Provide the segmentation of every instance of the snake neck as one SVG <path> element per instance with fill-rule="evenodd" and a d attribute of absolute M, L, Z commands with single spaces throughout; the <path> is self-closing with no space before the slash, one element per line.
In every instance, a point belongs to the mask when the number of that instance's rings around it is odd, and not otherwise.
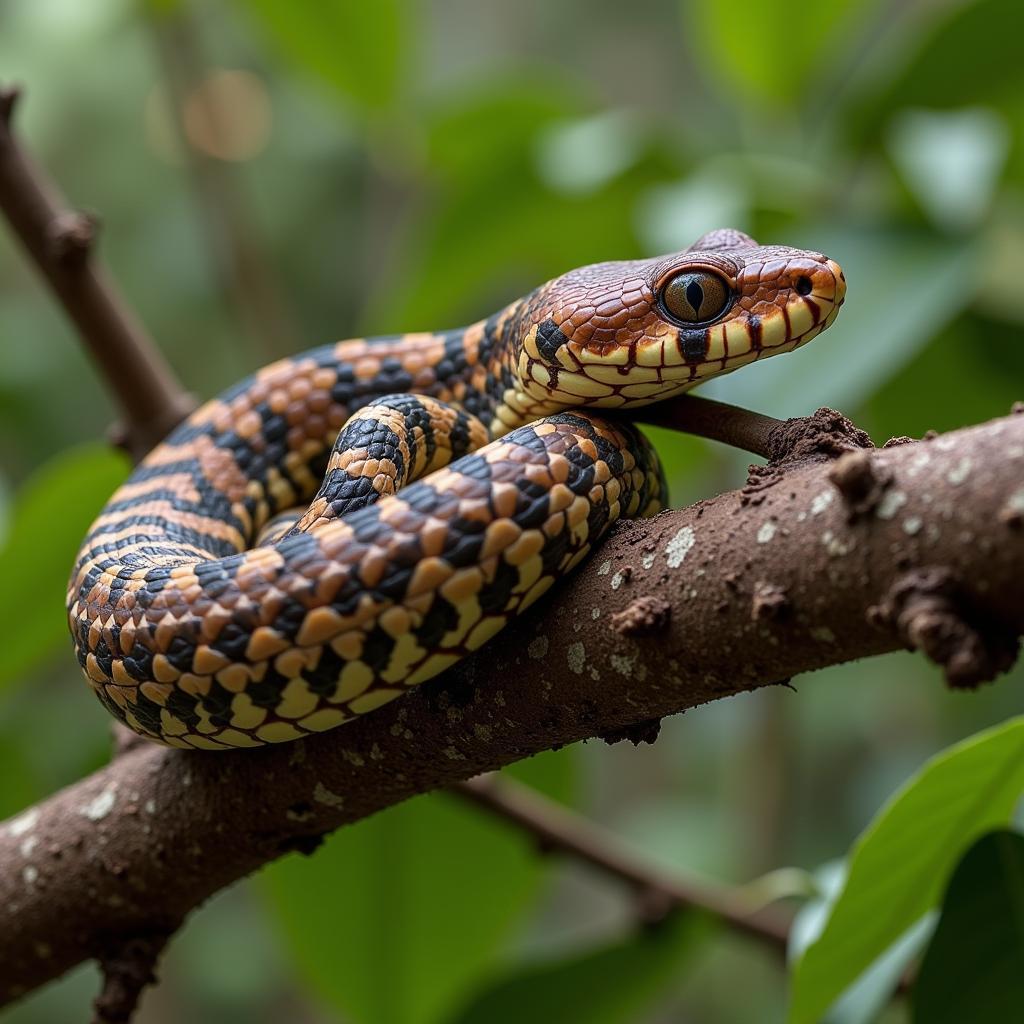
<path fill-rule="evenodd" d="M 473 385 L 487 396 L 490 409 L 489 431 L 492 437 L 499 437 L 511 430 L 532 422 L 539 418 L 566 410 L 580 403 L 572 401 L 571 396 L 557 395 L 551 388 L 541 387 L 529 373 L 529 368 L 534 360 L 537 334 L 535 292 L 510 304 L 490 317 L 466 329 L 467 351 L 473 345 L 471 359 L 480 369 Z"/>

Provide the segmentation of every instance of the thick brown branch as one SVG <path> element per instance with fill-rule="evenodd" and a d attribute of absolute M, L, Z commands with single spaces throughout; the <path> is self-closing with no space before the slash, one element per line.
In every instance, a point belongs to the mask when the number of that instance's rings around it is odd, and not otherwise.
<path fill-rule="evenodd" d="M 71 210 L 50 181 L 22 150 L 12 133 L 11 122 L 19 92 L 13 88 L 0 88 L 0 208 L 82 337 L 123 408 L 127 445 L 138 458 L 160 440 L 193 407 L 187 396 L 183 394 L 153 340 L 123 301 L 93 251 L 97 224 L 88 216 Z"/>
<path fill-rule="evenodd" d="M 171 931 L 204 899 L 287 851 L 312 849 L 322 834 L 413 796 L 582 738 L 618 732 L 741 691 L 784 681 L 795 674 L 896 648 L 929 635 L 935 602 L 908 600 L 913 574 L 940 567 L 941 619 L 966 624 L 973 672 L 943 644 L 932 645 L 956 681 L 974 683 L 1005 661 L 1009 640 L 1024 631 L 1024 537 L 1018 512 L 1024 505 L 1024 418 L 1018 415 L 930 440 L 869 452 L 871 471 L 884 483 L 869 509 L 829 479 L 829 463 L 811 461 L 756 480 L 755 485 L 645 522 L 622 525 L 580 573 L 479 654 L 436 681 L 361 720 L 312 740 L 277 748 L 209 755 L 142 746 L 126 750 L 114 763 L 0 827 L 0 998 L 11 999 L 105 949 L 116 938 Z M 666 602 L 669 613 L 622 615 L 647 600 Z"/>
<path fill-rule="evenodd" d="M 454 785 L 450 791 L 526 831 L 546 850 L 555 850 L 572 856 L 633 887 L 637 894 L 663 913 L 675 907 L 697 908 L 726 923 L 739 932 L 767 942 L 780 951 L 785 952 L 790 923 L 789 916 L 772 908 L 752 908 L 732 889 L 704 880 L 699 882 L 668 872 L 641 858 L 614 834 L 525 786 L 508 779 L 485 776 Z"/>

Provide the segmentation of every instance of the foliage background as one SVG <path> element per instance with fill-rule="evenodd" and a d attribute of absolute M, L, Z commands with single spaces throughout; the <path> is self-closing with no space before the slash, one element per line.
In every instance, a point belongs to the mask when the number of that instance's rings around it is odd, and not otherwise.
<path fill-rule="evenodd" d="M 158 2 L 7 0 L 0 37 L 0 75 L 28 86 L 18 128 L 74 202 L 101 214 L 104 256 L 189 388 L 205 398 L 271 358 L 342 336 L 451 326 L 485 315 L 545 278 L 585 262 L 666 252 L 719 225 L 826 251 L 845 265 L 851 293 L 838 325 L 816 346 L 715 383 L 706 391 L 781 417 L 832 404 L 850 415 L 877 440 L 986 420 L 1023 398 L 1024 334 L 1019 288 L 1024 258 L 1024 67 L 1016 51 L 1024 14 L 1012 0 L 840 0 L 781 16 L 771 4 L 604 0 L 491 4 L 468 0 Z M 471 1012 L 468 1006 L 527 964 L 546 963 L 561 987 L 595 999 L 588 1021 L 782 1020 L 787 979 L 769 952 L 690 922 L 638 940 L 630 895 L 571 864 L 541 859 L 520 837 L 442 795 L 420 799 L 341 834 L 309 861 L 294 857 L 212 901 L 177 939 L 139 1020 L 429 1023 L 495 1019 L 544 982 L 497 990 Z M 519 772 L 676 868 L 740 882 L 786 864 L 810 869 L 841 855 L 887 795 L 930 753 L 1018 710 L 1020 676 L 975 695 L 949 694 L 924 660 L 906 654 L 833 669 L 784 687 L 718 703 L 667 723 L 655 747 L 587 745 L 533 761 Z M 108 722 L 80 682 L 62 632 L 63 579 L 83 529 L 125 470 L 101 442 L 115 412 L 85 354 L 5 233 L 0 236 L 0 613 L 12 629 L 0 675 L 0 816 L 10 813 L 103 763 L 109 750 Z M 745 460 L 695 439 L 659 434 L 677 505 L 740 483 Z M 79 1018 L 96 982 L 86 967 L 3 1016 L 19 1024 Z M 907 1019 L 898 1003 L 884 1019 Z"/>

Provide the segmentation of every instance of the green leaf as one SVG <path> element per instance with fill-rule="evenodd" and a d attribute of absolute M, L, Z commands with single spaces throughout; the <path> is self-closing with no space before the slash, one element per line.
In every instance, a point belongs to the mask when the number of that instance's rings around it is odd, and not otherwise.
<path fill-rule="evenodd" d="M 311 858 L 289 857 L 266 870 L 261 878 L 299 971 L 328 1003 L 359 1024 L 428 1024 L 447 1012 L 467 986 L 478 983 L 489 967 L 501 942 L 532 899 L 545 869 L 535 849 L 519 833 L 442 793 L 418 798 L 333 835 Z M 570 787 L 571 750 L 534 758 L 518 767 L 516 774 L 551 794 L 564 799 Z"/>
<path fill-rule="evenodd" d="M 1002 829 L 982 837 L 965 855 L 957 866 L 944 897 L 941 918 L 922 965 L 913 993 L 913 1021 L 917 1024 L 999 1024 L 1019 1018 L 1024 1004 L 1024 837 Z"/>
<path fill-rule="evenodd" d="M 696 952 L 707 929 L 704 921 L 692 914 L 677 913 L 657 927 L 616 943 L 581 954 L 525 967 L 505 976 L 480 993 L 461 1011 L 451 1018 L 450 1024 L 519 1024 L 523 1021 L 584 1021 L 588 1024 L 633 1024 L 678 975 L 688 955 Z"/>
<path fill-rule="evenodd" d="M 14 626 L 4 636 L 4 657 L 0 661 L 0 688 L 21 676 L 62 643 L 69 643 L 65 598 L 70 571 L 81 542 L 89 526 L 112 493 L 127 475 L 129 464 L 124 455 L 98 443 L 71 449 L 43 465 L 21 488 L 15 498 L 4 543 L 0 550 L 0 621 Z"/>
<path fill-rule="evenodd" d="M 241 4 L 259 20 L 280 49 L 302 69 L 317 76 L 338 93 L 367 111 L 380 111 L 392 105 L 398 91 L 406 64 L 412 14 L 406 0 L 375 0 L 371 3 L 348 0 L 293 0 L 285 4 L 276 0 L 240 0 Z"/>
<path fill-rule="evenodd" d="M 821 1024 L 871 1024 L 890 1001 L 901 977 L 927 944 L 934 928 L 936 913 L 928 913 L 877 958 L 830 1008 Z M 840 894 L 846 878 L 846 865 L 840 860 L 821 866 L 814 874 L 819 893 L 803 905 L 794 920 L 790 932 L 788 955 L 790 962 L 798 960 L 806 948 L 819 937 Z"/>
<path fill-rule="evenodd" d="M 1024 717 L 1015 718 L 996 728 L 977 734 L 934 757 L 893 797 L 854 845 L 847 881 L 819 939 L 811 944 L 795 968 L 789 1024 L 813 1024 L 874 960 L 937 903 L 943 887 L 962 850 L 980 835 L 1007 821 L 1024 786 Z"/>
<path fill-rule="evenodd" d="M 813 11 L 781 10 L 774 5 L 749 0 L 741 3 L 710 3 L 705 0 L 686 0 L 683 7 L 688 34 L 692 37 L 690 52 L 703 60 L 711 73 L 721 78 L 739 94 L 765 105 L 776 103 L 795 104 L 806 93 L 810 77 L 820 68 L 838 41 L 847 40 L 859 21 L 875 6 L 875 0 L 836 0 L 815 6 Z"/>

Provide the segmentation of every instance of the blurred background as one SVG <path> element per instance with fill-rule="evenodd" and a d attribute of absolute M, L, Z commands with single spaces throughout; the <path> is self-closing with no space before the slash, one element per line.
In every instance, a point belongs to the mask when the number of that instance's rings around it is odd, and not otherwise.
<path fill-rule="evenodd" d="M 838 0 L 813 7 L 669 0 L 520 0 L 516 5 L 460 0 L 235 0 L 231 2 L 6 0 L 0 22 L 0 77 L 26 86 L 16 127 L 73 202 L 101 217 L 103 256 L 190 390 L 204 399 L 272 358 L 348 335 L 452 327 L 488 314 L 548 277 L 587 262 L 677 250 L 711 228 L 734 225 L 762 240 L 821 249 L 844 264 L 851 291 L 836 327 L 801 352 L 714 382 L 705 392 L 782 417 L 829 405 L 848 413 L 877 442 L 1002 416 L 1024 393 L 1024 65 L 1018 52 L 1024 9 L 1012 0 Z M 636 950 L 637 908 L 626 892 L 577 865 L 542 856 L 521 836 L 441 794 L 417 800 L 336 835 L 310 860 L 294 855 L 203 907 L 174 942 L 139 1021 L 437 1024 L 499 1019 L 481 1000 L 508 983 L 498 1004 L 515 1011 L 515 979 L 536 963 L 577 970 L 581 992 L 595 980 L 596 951 Z M 605 824 L 672 868 L 741 883 L 788 864 L 810 869 L 841 856 L 887 795 L 933 751 L 1020 710 L 1020 674 L 975 694 L 951 694 L 923 659 L 902 654 L 835 669 L 667 720 L 656 746 L 589 744 L 530 761 L 517 774 Z M 82 683 L 63 632 L 64 580 L 84 528 L 127 469 L 103 441 L 117 412 L 72 332 L 4 229 L 0 236 L 0 621 L 17 624 L 0 665 L 0 818 L 103 764 L 110 752 L 109 722 Z M 621 1002 L 588 1021 L 781 1021 L 786 975 L 770 951 L 723 931 L 689 929 L 632 973 L 619 962 Z M 676 506 L 741 484 L 748 459 L 696 439 L 657 432 Z M 18 1024 L 83 1019 L 98 978 L 88 966 L 0 1016 Z M 883 1019 L 906 1019 L 898 1004 Z"/>

